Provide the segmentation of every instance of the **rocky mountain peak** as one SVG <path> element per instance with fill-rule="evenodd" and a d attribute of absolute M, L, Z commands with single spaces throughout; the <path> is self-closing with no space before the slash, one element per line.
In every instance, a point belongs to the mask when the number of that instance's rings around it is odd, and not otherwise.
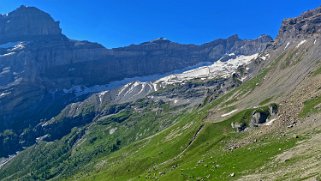
<path fill-rule="evenodd" d="M 171 42 L 171 41 L 163 37 L 162 37 L 149 41 L 152 43 L 167 43 Z"/>
<path fill-rule="evenodd" d="M 147 42 L 145 42 L 139 45 L 148 46 L 167 46 L 169 44 L 175 43 L 163 37 L 158 38 L 153 40 L 151 40 Z"/>
<path fill-rule="evenodd" d="M 61 36 L 61 29 L 58 22 L 54 21 L 54 19 L 48 14 L 36 8 L 32 7 L 20 6 L 19 8 L 8 14 L 0 16 L 0 35 L 1 33 L 0 41 L 1 43 L 12 41 L 30 40 L 38 37 L 49 36 Z"/>
<path fill-rule="evenodd" d="M 256 41 L 261 42 L 272 42 L 273 40 L 274 39 L 270 36 L 265 34 L 262 34 L 261 36 L 256 39 Z"/>
<path fill-rule="evenodd" d="M 321 34 L 321 7 L 318 8 L 313 10 L 311 10 L 306 12 L 299 16 L 295 18 L 291 18 L 287 19 L 284 20 L 279 31 L 279 34 L 277 38 L 277 44 L 281 44 L 285 42 L 289 39 L 314 37 L 312 36 L 319 37 Z"/>
<path fill-rule="evenodd" d="M 235 34 L 227 38 L 228 41 L 239 41 L 240 39 L 238 34 Z"/>

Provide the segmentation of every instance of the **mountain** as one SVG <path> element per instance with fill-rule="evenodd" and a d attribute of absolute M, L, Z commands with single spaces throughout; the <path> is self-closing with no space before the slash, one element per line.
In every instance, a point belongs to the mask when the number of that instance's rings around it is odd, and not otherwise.
<path fill-rule="evenodd" d="M 10 40 L 3 41 L 0 63 L 3 67 L 0 110 L 2 128 L 0 153 L 4 156 L 11 155 L 0 160 L 0 180 L 7 180 L 262 180 L 289 180 L 320 179 L 319 147 L 321 124 L 320 120 L 321 54 L 321 25 L 321 7 L 304 13 L 298 17 L 284 20 L 275 41 L 264 35 L 255 40 L 240 40 L 238 35 L 200 45 L 182 45 L 162 38 L 136 45 L 108 50 L 99 44 L 70 40 L 63 35 L 49 35 L 30 38 L 24 35 L 25 39 L 15 43 Z M 26 7 L 22 7 L 15 11 L 25 12 Z"/>
<path fill-rule="evenodd" d="M 25 129 L 36 126 L 41 120 L 49 119 L 59 113 L 64 107 L 70 103 L 83 100 L 91 93 L 111 89 L 107 86 L 113 82 L 122 80 L 126 78 L 137 77 L 168 73 L 174 71 L 178 71 L 190 66 L 195 66 L 209 62 L 213 62 L 230 53 L 237 55 L 250 55 L 263 51 L 273 40 L 268 36 L 264 35 L 255 40 L 241 40 L 236 35 L 226 39 L 217 40 L 200 46 L 192 45 L 184 45 L 161 39 L 121 48 L 107 49 L 98 44 L 85 41 L 70 40 L 63 34 L 58 22 L 54 21 L 48 14 L 34 7 L 22 6 L 16 10 L 8 14 L 0 16 L 0 30 L 2 34 L 0 41 L 0 131 L 11 130 L 17 135 L 21 135 Z M 10 152 L 2 151 L 0 155 L 4 156 L 8 153 L 12 153 L 17 150 L 9 148 Z M 28 145 L 23 143 L 19 147 Z M 9 142 L 8 145 L 17 145 Z M 83 92 L 78 94 L 79 90 Z"/>
<path fill-rule="evenodd" d="M 279 45 L 280 44 L 284 44 L 286 41 L 299 39 L 309 38 L 313 37 L 318 38 L 320 35 L 321 20 L 320 18 L 321 8 L 316 8 L 318 9 L 308 11 L 306 12 L 302 15 L 298 17 L 294 18 L 290 18 L 283 21 L 282 24 L 281 28 L 280 28 L 278 37 L 276 39 Z"/>
<path fill-rule="evenodd" d="M 0 15 L 0 32 L 1 34 L 0 43 L 4 43 L 12 41 L 25 41 L 37 39 L 50 36 L 53 37 L 58 36 L 62 36 L 61 30 L 59 26 L 59 22 L 55 22 L 50 16 L 49 14 L 43 12 L 38 10 L 37 8 L 21 6 L 21 7 L 14 11 L 6 15 Z"/>

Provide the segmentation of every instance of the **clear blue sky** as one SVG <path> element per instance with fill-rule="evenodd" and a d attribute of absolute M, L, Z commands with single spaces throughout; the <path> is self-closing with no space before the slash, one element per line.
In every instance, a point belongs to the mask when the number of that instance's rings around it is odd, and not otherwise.
<path fill-rule="evenodd" d="M 275 37 L 283 19 L 296 16 L 307 10 L 315 8 L 321 5 L 321 0 L 215 0 L 0 0 L 0 13 L 6 13 L 13 10 L 22 4 L 37 7 L 51 14 L 55 19 L 60 21 L 64 34 L 73 39 L 88 40 L 98 42 L 110 48 L 140 43 L 160 37 L 164 37 L 176 42 L 199 44 L 219 38 L 224 38 L 234 34 L 239 34 L 241 38 L 248 39 L 257 37 L 262 34 L 268 34 Z"/>

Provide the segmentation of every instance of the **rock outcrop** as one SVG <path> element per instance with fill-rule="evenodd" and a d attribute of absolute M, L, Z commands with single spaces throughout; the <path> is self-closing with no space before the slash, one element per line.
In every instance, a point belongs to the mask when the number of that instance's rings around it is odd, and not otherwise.
<path fill-rule="evenodd" d="M 58 114 L 69 103 L 83 100 L 90 95 L 77 96 L 74 91 L 65 91 L 75 88 L 103 85 L 126 78 L 166 73 L 207 62 L 215 62 L 226 54 L 247 55 L 261 52 L 272 43 L 272 38 L 264 35 L 255 40 L 242 40 L 236 35 L 226 39 L 220 39 L 201 45 L 193 45 L 179 44 L 162 38 L 137 45 L 133 45 L 121 48 L 107 49 L 100 44 L 83 41 L 70 40 L 63 34 L 58 22 L 44 12 L 36 8 L 22 6 L 16 10 L 6 15 L 0 15 L 0 133 L 7 129 L 12 129 L 16 135 L 20 135 L 28 127 L 34 127 L 42 120 L 46 120 Z"/>
<path fill-rule="evenodd" d="M 252 115 L 250 123 L 250 127 L 256 127 L 268 122 L 270 118 L 276 115 L 278 111 L 278 106 L 276 104 L 272 104 L 267 107 L 268 108 L 259 109 L 253 112 Z"/>
<path fill-rule="evenodd" d="M 47 13 L 40 11 L 37 8 L 22 6 L 14 11 L 6 15 L 0 15 L 0 32 L 1 36 L 0 39 L 0 43 L 12 41 L 18 41 L 31 40 L 42 37 L 47 36 L 62 36 L 60 27 L 59 26 L 59 22 L 55 22 Z"/>
<path fill-rule="evenodd" d="M 314 10 L 311 10 L 304 13 L 300 16 L 295 18 L 291 18 L 284 20 L 281 27 L 279 31 L 278 37 L 276 39 L 276 44 L 280 45 L 287 41 L 285 40 L 298 39 L 307 38 L 315 36 L 316 37 L 320 37 L 321 35 L 321 7 Z"/>

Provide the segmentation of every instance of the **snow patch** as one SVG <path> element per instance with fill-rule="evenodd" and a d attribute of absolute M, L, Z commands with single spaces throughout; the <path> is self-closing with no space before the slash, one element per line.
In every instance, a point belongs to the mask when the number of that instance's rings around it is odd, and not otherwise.
<path fill-rule="evenodd" d="M 146 83 L 142 83 L 141 85 L 141 89 L 140 90 L 137 94 L 139 94 L 143 92 L 144 91 L 147 84 Z"/>
<path fill-rule="evenodd" d="M 128 92 L 127 90 L 123 96 L 127 96 L 126 95 L 133 92 L 135 87 L 139 86 L 140 85 L 144 83 L 137 81 L 133 83 L 130 83 L 130 86 Z"/>
<path fill-rule="evenodd" d="M 155 91 L 159 90 L 157 88 L 157 84 L 153 83 L 152 85 L 153 85 L 154 92 Z"/>
<path fill-rule="evenodd" d="M 15 52 L 11 52 L 1 55 L 0 56 L 1 57 L 5 57 L 10 56 L 15 54 Z"/>
<path fill-rule="evenodd" d="M 119 92 L 118 95 L 121 95 L 125 90 L 125 89 L 129 87 L 131 83 L 127 83 L 129 84 L 124 85 Z"/>
<path fill-rule="evenodd" d="M 260 57 L 261 59 L 265 61 L 265 60 L 269 58 L 270 55 L 268 54 L 265 55 Z"/>
<path fill-rule="evenodd" d="M 248 78 L 248 77 L 249 76 L 245 76 L 240 79 L 242 83 L 243 82 Z"/>
<path fill-rule="evenodd" d="M 5 74 L 10 73 L 11 69 L 11 67 L 4 67 L 2 70 L 2 72 L 0 72 L 0 76 L 1 75 Z"/>
<path fill-rule="evenodd" d="M 104 91 L 98 94 L 100 104 L 101 103 L 102 103 L 103 96 L 110 91 Z"/>
<path fill-rule="evenodd" d="M 0 99 L 6 97 L 6 96 L 11 94 L 11 92 L 4 92 L 0 94 Z"/>
<path fill-rule="evenodd" d="M 272 119 L 266 123 L 264 124 L 270 126 L 271 124 L 272 126 L 273 122 L 277 120 L 276 118 L 274 119 Z"/>
<path fill-rule="evenodd" d="M 157 74 L 145 76 L 138 76 L 130 78 L 125 78 L 122 80 L 110 82 L 110 83 L 102 85 L 95 85 L 90 87 L 79 85 L 75 85 L 70 88 L 66 88 L 62 90 L 65 94 L 75 94 L 76 96 L 80 96 L 93 93 L 97 93 L 108 90 L 116 89 L 120 88 L 121 89 L 118 94 L 118 96 L 122 94 L 127 90 L 129 86 L 131 86 L 133 82 L 138 81 L 146 82 L 146 84 L 153 83 L 153 90 L 156 91 L 163 86 L 153 82 L 167 76 L 174 74 L 183 72 L 189 70 L 191 70 L 205 65 L 209 65 L 212 63 L 208 62 L 202 62 L 191 66 L 189 66 L 185 68 L 176 70 L 163 74 Z"/>
<path fill-rule="evenodd" d="M 17 156 L 20 152 L 18 150 L 15 154 L 11 155 L 10 154 L 7 158 L 3 157 L 1 158 L 0 156 L 0 169 L 10 161 Z"/>
<path fill-rule="evenodd" d="M 115 133 L 117 129 L 118 128 L 111 128 L 109 131 L 110 136 L 111 135 Z"/>
<path fill-rule="evenodd" d="M 153 83 L 167 85 L 171 84 L 180 83 L 190 80 L 198 78 L 201 79 L 209 79 L 221 77 L 224 78 L 230 77 L 237 69 L 240 66 L 249 64 L 250 62 L 258 57 L 258 53 L 253 55 L 247 56 L 242 55 L 235 58 L 229 59 L 228 61 L 224 62 L 223 62 L 219 60 L 213 63 L 212 65 L 200 67 L 192 70 L 186 71 L 180 74 L 175 74 L 164 77 L 160 79 Z"/>
<path fill-rule="evenodd" d="M 291 42 L 288 42 L 285 47 L 284 50 L 285 50 L 289 47 L 290 43 Z"/>
<path fill-rule="evenodd" d="M 306 42 L 306 40 L 303 40 L 295 47 L 298 48 Z"/>
<path fill-rule="evenodd" d="M 76 96 L 80 96 L 92 93 L 95 93 L 104 91 L 108 90 L 110 86 L 108 84 L 106 85 L 97 85 L 90 87 L 83 86 L 79 85 L 74 86 L 68 89 L 63 89 L 63 92 L 66 94 L 72 94 L 72 93 L 76 95 Z"/>
<path fill-rule="evenodd" d="M 236 109 L 228 113 L 221 115 L 221 117 L 226 117 L 238 111 L 238 109 Z"/>
<path fill-rule="evenodd" d="M 22 48 L 26 48 L 25 47 L 24 43 L 25 44 L 24 42 L 20 42 L 16 44 L 10 51 L 14 51 L 24 49 Z"/>

